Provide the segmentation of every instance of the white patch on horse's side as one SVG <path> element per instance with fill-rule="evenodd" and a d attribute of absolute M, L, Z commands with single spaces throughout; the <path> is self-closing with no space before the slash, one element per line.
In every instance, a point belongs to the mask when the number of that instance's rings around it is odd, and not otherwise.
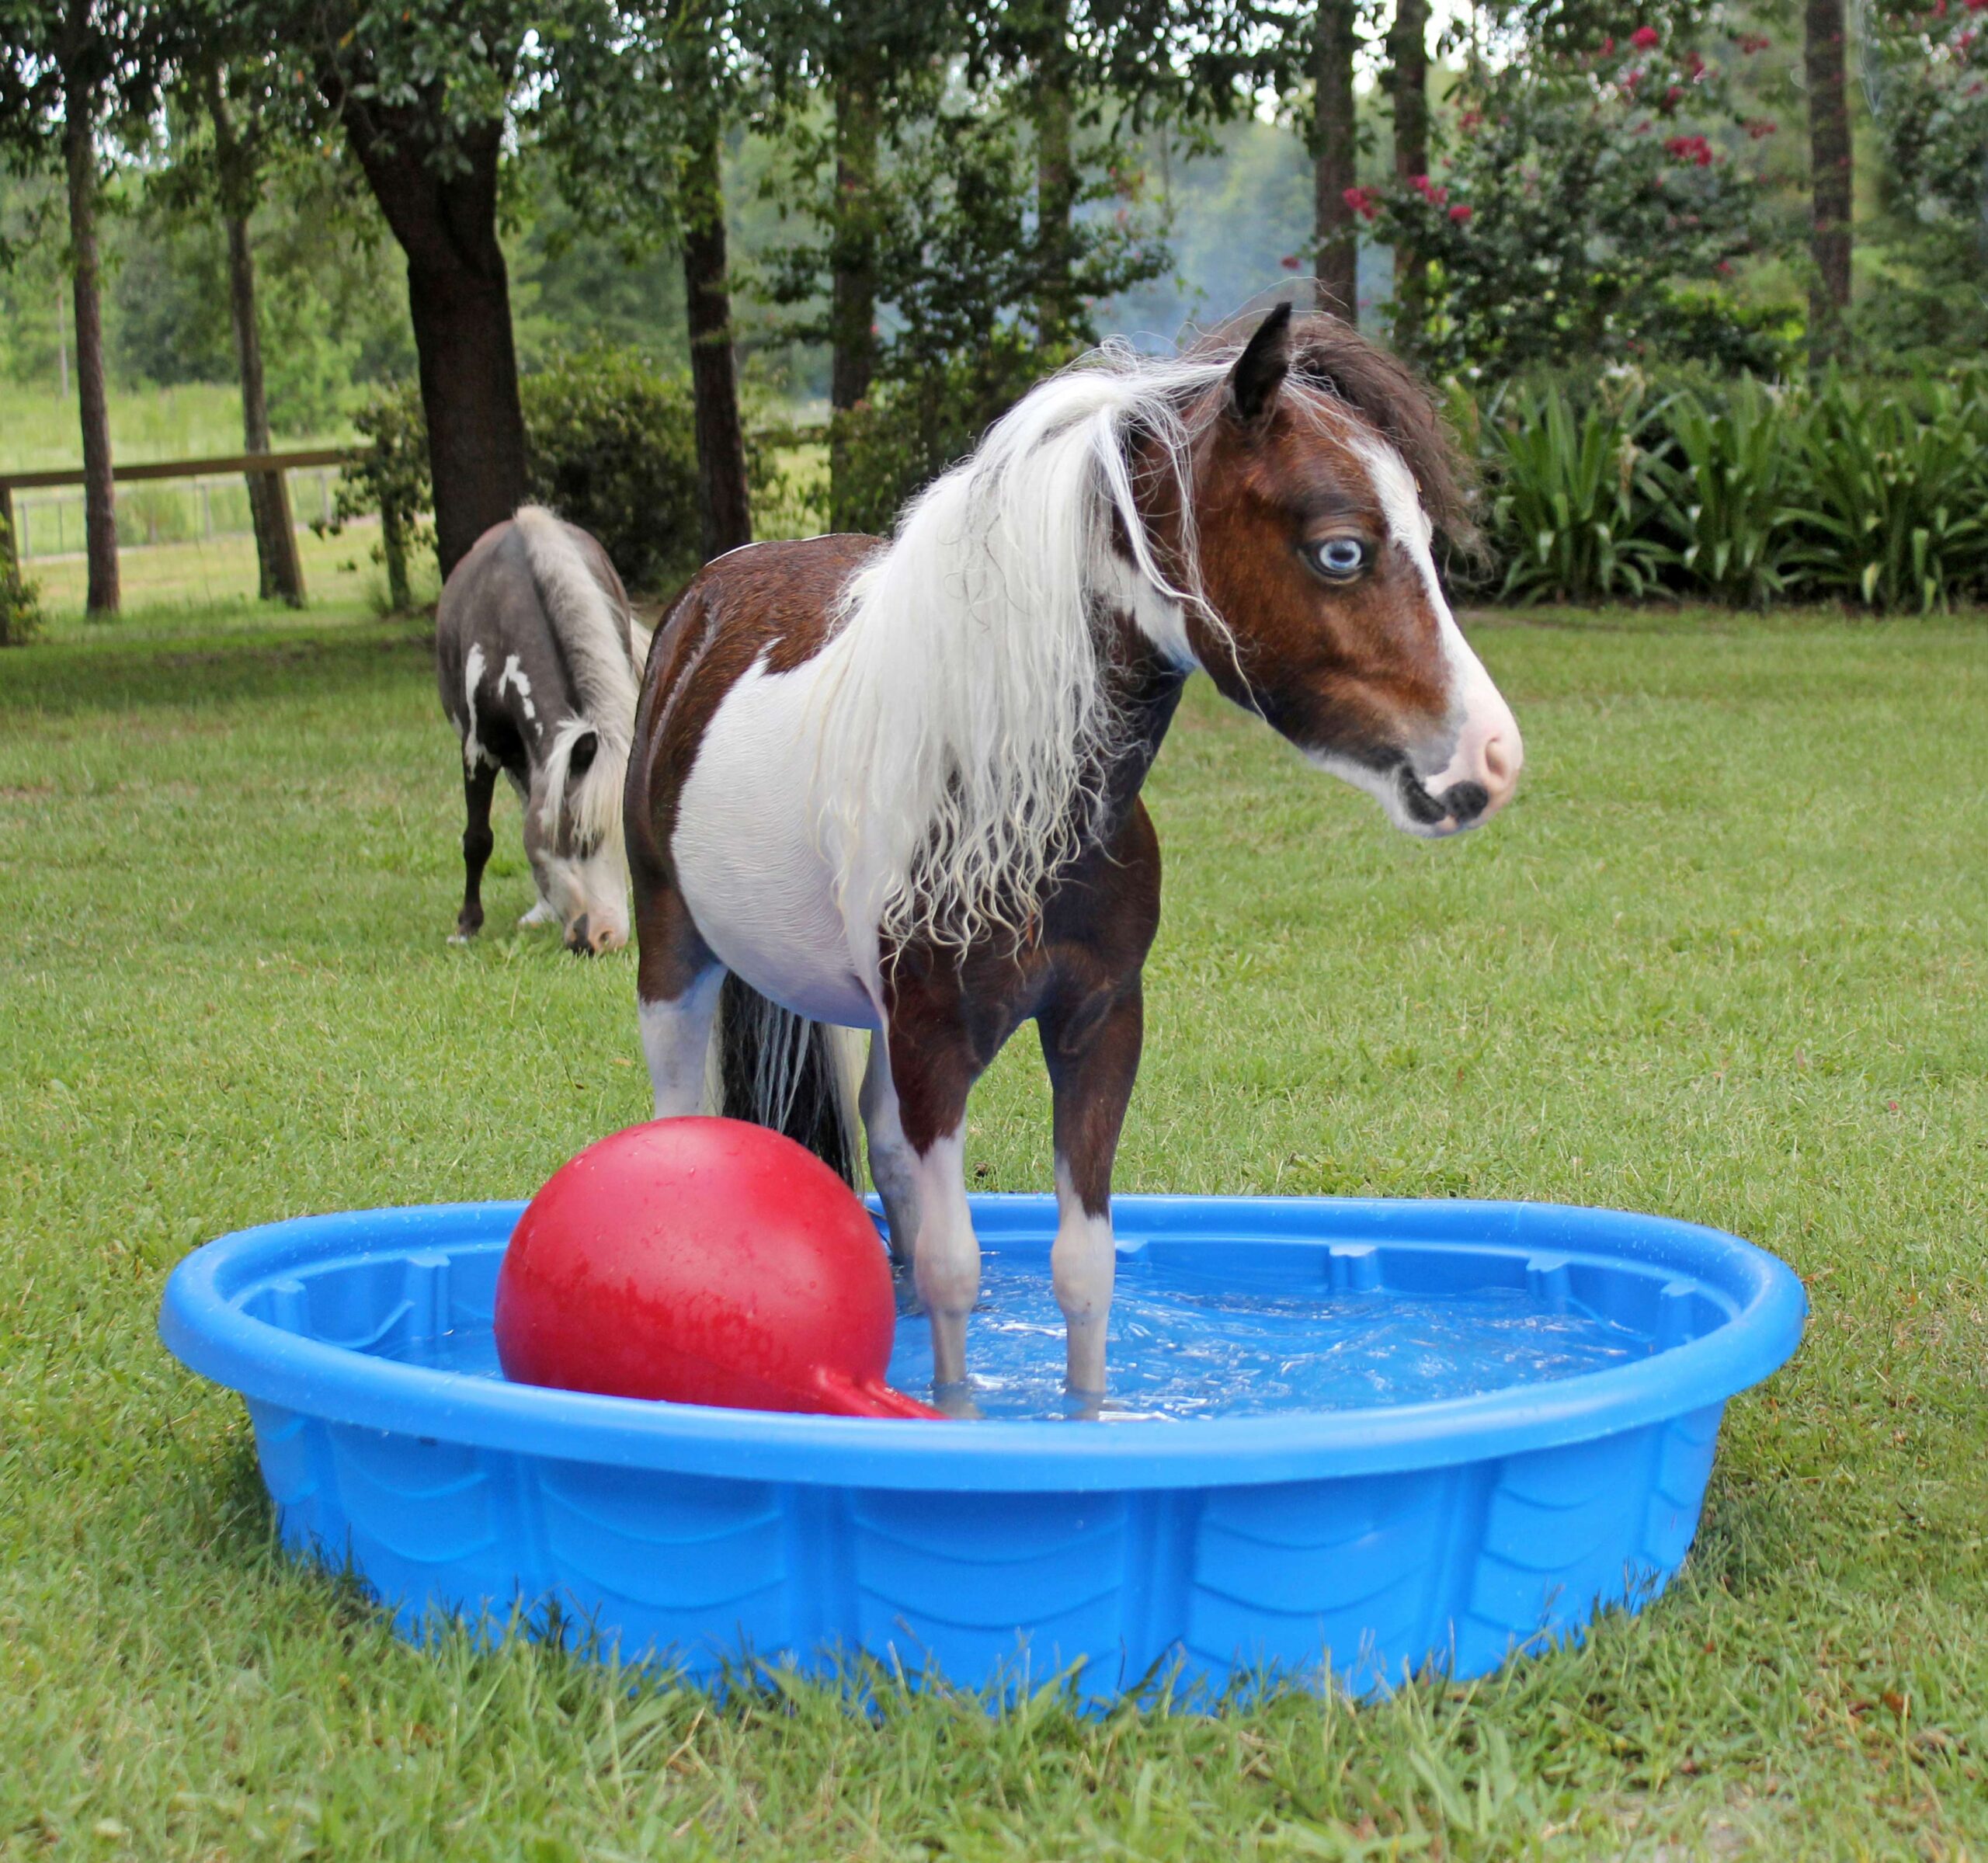
<path fill-rule="evenodd" d="M 516 690 L 526 719 L 533 726 L 535 732 L 542 735 L 544 729 L 531 697 L 531 684 L 522 667 L 520 655 L 513 652 L 507 655 L 504 666 L 496 682 L 495 692 L 501 699 L 508 687 Z"/>
<path fill-rule="evenodd" d="M 652 1081 L 655 1117 L 660 1118 L 697 1114 L 706 1105 L 707 1055 L 725 972 L 715 965 L 696 980 L 680 998 L 657 1002 L 638 999 L 638 1017 L 641 1040 Z"/>
<path fill-rule="evenodd" d="M 720 960 L 759 992 L 809 1020 L 860 1028 L 877 1027 L 880 1016 L 874 916 L 853 929 L 845 923 L 838 901 L 839 851 L 819 832 L 819 711 L 815 697 L 824 671 L 819 655 L 787 672 L 770 673 L 763 656 L 728 690 L 703 732 L 690 771 L 682 785 L 669 853 L 680 890 L 701 934 Z M 857 892 L 874 893 L 858 876 Z"/>
<path fill-rule="evenodd" d="M 1110 1214 L 1090 1215 L 1076 1192 L 1067 1164 L 1059 1156 L 1055 1169 L 1059 1221 L 1051 1251 L 1052 1278 L 1056 1298 L 1066 1323 L 1066 1387 L 1072 1394 L 1098 1398 L 1106 1389 L 1106 1340 L 1115 1281 L 1115 1249 Z"/>
<path fill-rule="evenodd" d="M 1210 356 L 1156 361 L 1112 346 L 1037 386 L 989 431 L 975 454 L 932 484 L 903 513 L 891 541 L 855 572 L 836 607 L 841 627 L 824 649 L 822 791 L 829 822 L 856 871 L 879 877 L 885 927 L 964 945 L 978 931 L 1025 916 L 1054 871 L 1079 847 L 1090 823 L 1086 796 L 1122 728 L 1105 680 L 1093 610 L 1123 589 L 1112 542 L 1116 536 L 1132 553 L 1131 575 L 1177 607 L 1195 606 L 1218 628 L 1196 586 L 1176 587 L 1157 560 L 1135 494 L 1128 449 L 1135 432 L 1157 468 L 1174 479 L 1178 508 L 1191 512 L 1191 419 L 1207 417 L 1233 358 Z M 1132 612 L 1176 655 L 1185 648 L 1184 627 L 1142 598 Z M 852 924 L 865 904 L 845 893 L 841 903 Z M 1190 565 L 1197 556 L 1190 534 L 1180 553 Z"/>
<path fill-rule="evenodd" d="M 463 756 L 466 769 L 473 771 L 485 762 L 493 761 L 480 742 L 477 706 L 477 695 L 485 668 L 485 660 L 481 645 L 473 642 L 468 648 L 464 666 L 464 707 L 463 728 Z"/>

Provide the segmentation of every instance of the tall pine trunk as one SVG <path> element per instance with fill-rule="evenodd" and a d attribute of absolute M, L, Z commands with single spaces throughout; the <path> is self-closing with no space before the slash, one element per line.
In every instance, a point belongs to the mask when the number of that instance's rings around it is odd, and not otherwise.
<path fill-rule="evenodd" d="M 714 116 L 699 127 L 685 177 L 683 256 L 699 480 L 702 554 L 706 561 L 752 541 L 752 521 L 734 347 L 719 126 Z"/>
<path fill-rule="evenodd" d="M 1354 85 L 1356 0 L 1320 0 L 1315 19 L 1313 54 L 1315 99 L 1311 143 L 1314 163 L 1315 274 L 1328 305 L 1350 323 L 1357 324 L 1357 216 L 1347 196 L 1357 183 Z"/>
<path fill-rule="evenodd" d="M 1074 76 L 1069 40 L 1069 0 L 1043 0 L 1041 30 L 1037 41 L 1031 103 L 1037 145 L 1037 328 L 1041 346 L 1053 353 L 1065 349 L 1074 341 L 1077 316 L 1074 281 L 1073 221 L 1079 189 L 1074 149 Z"/>
<path fill-rule="evenodd" d="M 1839 353 L 1851 287 L 1852 151 L 1845 90 L 1845 16 L 1843 0 L 1805 0 L 1805 69 L 1809 97 L 1812 212 L 1811 252 L 1814 273 L 1810 286 L 1809 347 L 1811 368 L 1820 368 Z"/>
<path fill-rule="evenodd" d="M 1429 0 L 1397 0 L 1395 15 L 1387 37 L 1394 134 L 1394 172 L 1398 187 L 1404 189 L 1428 174 L 1430 158 L 1427 38 L 1429 20 Z M 1427 260 L 1409 241 L 1399 240 L 1395 249 L 1393 339 L 1396 351 L 1412 359 L 1420 347 L 1427 313 Z"/>
<path fill-rule="evenodd" d="M 248 221 L 257 189 L 253 157 L 236 134 L 217 64 L 206 71 L 207 103 L 214 140 L 228 252 L 231 314 L 242 399 L 245 451 L 252 455 L 271 450 L 260 342 L 255 266 Z M 246 483 L 259 561 L 260 599 L 301 607 L 305 604 L 304 584 L 285 478 L 280 472 L 247 474 Z"/>
<path fill-rule="evenodd" d="M 874 61 L 859 54 L 836 78 L 834 89 L 836 166 L 831 288 L 831 530 L 839 531 L 851 528 L 853 502 L 846 417 L 869 394 L 876 367 L 876 248 L 879 113 Z"/>
<path fill-rule="evenodd" d="M 502 123 L 480 124 L 457 137 L 457 161 L 443 173 L 429 162 L 432 139 L 419 112 L 387 109 L 376 114 L 348 94 L 344 115 L 349 141 L 405 258 L 435 506 L 438 558 L 444 579 L 487 528 L 508 520 L 527 495 L 526 445 L 505 262 L 496 232 L 496 211 Z"/>
<path fill-rule="evenodd" d="M 85 490 L 87 564 L 86 613 L 91 616 L 112 616 L 120 607 L 120 579 L 114 486 L 105 372 L 96 221 L 99 182 L 92 140 L 94 103 L 86 82 L 72 75 L 65 85 L 64 138 L 73 285 L 73 307 Z"/>

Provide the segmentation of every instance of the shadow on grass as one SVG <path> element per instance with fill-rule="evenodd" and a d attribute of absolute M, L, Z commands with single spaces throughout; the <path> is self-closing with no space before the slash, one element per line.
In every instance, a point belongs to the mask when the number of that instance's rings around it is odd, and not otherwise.
<path fill-rule="evenodd" d="M 330 697 L 402 683 L 411 669 L 433 660 L 433 623 L 426 616 L 335 620 L 304 616 L 292 620 L 251 613 L 235 624 L 183 630 L 109 624 L 63 631 L 50 639 L 8 651 L 0 660 L 0 713 L 63 717 L 151 709 L 201 708 L 302 697 Z"/>

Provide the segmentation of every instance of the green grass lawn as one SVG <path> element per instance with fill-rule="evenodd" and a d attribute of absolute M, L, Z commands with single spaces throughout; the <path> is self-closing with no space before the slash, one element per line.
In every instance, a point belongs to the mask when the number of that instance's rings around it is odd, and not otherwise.
<path fill-rule="evenodd" d="M 1291 1694 L 1225 1712 L 1076 1715 L 1052 1694 L 999 1718 L 953 1700 L 885 1698 L 874 1722 L 809 1687 L 739 1699 L 642 1685 L 537 1648 L 406 1647 L 352 1590 L 276 1553 L 241 1402 L 179 1371 L 152 1332 L 163 1277 L 190 1246 L 227 1229 L 294 1213 L 393 1201 L 523 1195 L 582 1143 L 646 1112 L 627 958 L 583 964 L 509 926 L 530 894 L 508 804 L 483 942 L 452 949 L 459 791 L 422 630 L 347 611 L 287 620 L 253 610 L 57 629 L 0 669 L 0 1857 L 1017 1858 L 1988 1856 L 1988 630 L 1979 619 L 1872 625 L 1827 617 L 1580 617 L 1482 627 L 1479 642 L 1527 730 L 1530 765 L 1520 801 L 1485 832 L 1436 848 L 1413 843 L 1203 690 L 1190 701 L 1150 791 L 1170 863 L 1168 912 L 1149 976 L 1149 1041 L 1119 1171 L 1122 1189 L 1538 1197 L 1656 1210 L 1736 1229 L 1784 1255 L 1807 1281 L 1814 1312 L 1795 1364 L 1730 1409 L 1703 1531 L 1684 1575 L 1648 1612 L 1468 1688 L 1421 1684 L 1368 1708 Z M 988 1187 L 1047 1185 L 1046 1101 L 1032 1042 L 1017 1042 L 976 1099 L 969 1162 Z"/>

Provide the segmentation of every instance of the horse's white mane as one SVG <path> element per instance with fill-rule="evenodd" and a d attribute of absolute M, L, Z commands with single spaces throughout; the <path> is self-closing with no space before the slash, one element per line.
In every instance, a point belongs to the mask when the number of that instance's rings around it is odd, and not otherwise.
<path fill-rule="evenodd" d="M 639 669 L 648 642 L 638 624 L 598 580 L 567 526 L 544 506 L 520 506 L 513 517 L 534 581 L 579 691 L 580 715 L 559 721 L 546 761 L 541 819 L 547 836 L 558 846 L 559 825 L 567 805 L 572 756 L 577 741 L 591 730 L 599 742 L 593 762 L 573 783 L 570 809 L 575 841 L 586 848 L 620 842 L 623 784 L 638 700 Z"/>
<path fill-rule="evenodd" d="M 958 947 L 988 929 L 1020 929 L 1057 868 L 1077 851 L 1098 800 L 1095 790 L 1120 731 L 1093 624 L 1100 595 L 1121 596 L 1131 580 L 1141 599 L 1201 609 L 1191 534 L 1183 539 L 1186 586 L 1176 586 L 1154 556 L 1128 468 L 1129 442 L 1136 434 L 1177 485 L 1177 508 L 1190 517 L 1189 416 L 1232 364 L 1232 353 L 1155 360 L 1110 344 L 1037 387 L 990 429 L 975 452 L 926 488 L 902 515 L 890 543 L 851 579 L 839 602 L 839 630 L 825 648 L 821 767 L 826 832 L 843 881 L 844 912 L 874 912 L 885 937 L 922 936 Z M 1133 562 L 1114 554 L 1114 524 Z"/>

